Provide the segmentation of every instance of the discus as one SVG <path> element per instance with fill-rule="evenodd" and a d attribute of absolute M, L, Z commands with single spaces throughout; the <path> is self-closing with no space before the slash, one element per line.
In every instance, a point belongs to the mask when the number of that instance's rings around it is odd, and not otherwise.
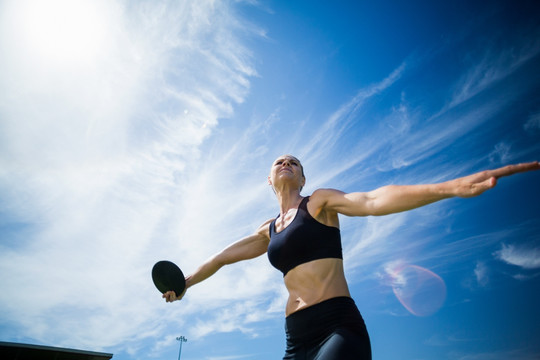
<path fill-rule="evenodd" d="M 175 291 L 177 298 L 184 292 L 186 284 L 184 275 L 181 270 L 177 265 L 170 261 L 163 260 L 158 262 L 153 266 L 152 273 L 152 279 L 157 289 L 163 294 L 169 291 Z"/>

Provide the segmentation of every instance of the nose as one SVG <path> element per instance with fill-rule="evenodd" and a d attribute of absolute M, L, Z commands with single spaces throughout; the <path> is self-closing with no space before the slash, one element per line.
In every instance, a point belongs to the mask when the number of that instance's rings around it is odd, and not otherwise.
<path fill-rule="evenodd" d="M 290 160 L 284 160 L 282 164 L 282 168 L 289 167 L 287 168 L 292 168 L 292 164 Z"/>

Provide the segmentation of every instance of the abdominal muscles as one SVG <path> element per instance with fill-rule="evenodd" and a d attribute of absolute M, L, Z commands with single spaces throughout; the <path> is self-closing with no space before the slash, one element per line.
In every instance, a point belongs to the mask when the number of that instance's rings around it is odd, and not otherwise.
<path fill-rule="evenodd" d="M 320 259 L 301 264 L 289 271 L 284 278 L 285 284 L 289 293 L 286 309 L 286 316 L 304 308 L 311 306 L 331 298 L 345 296 L 350 297 L 350 293 L 345 279 L 342 260 L 335 258 L 329 258 L 325 259 Z"/>

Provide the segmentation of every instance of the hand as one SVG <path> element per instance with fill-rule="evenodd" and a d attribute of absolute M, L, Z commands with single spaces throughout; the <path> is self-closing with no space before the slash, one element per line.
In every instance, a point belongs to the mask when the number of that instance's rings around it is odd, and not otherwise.
<path fill-rule="evenodd" d="M 472 197 L 477 196 L 489 189 L 493 188 L 497 183 L 497 179 L 505 176 L 509 176 L 518 173 L 536 170 L 540 170 L 540 163 L 536 160 L 535 162 L 525 163 L 514 165 L 508 165 L 497 169 L 484 171 L 450 181 L 455 189 L 455 195 L 461 197 Z"/>
<path fill-rule="evenodd" d="M 187 289 L 187 287 L 186 287 L 181 295 L 177 297 L 175 291 L 169 291 L 165 292 L 162 296 L 166 301 L 167 302 L 172 302 L 177 300 L 181 300 L 185 294 Z"/>

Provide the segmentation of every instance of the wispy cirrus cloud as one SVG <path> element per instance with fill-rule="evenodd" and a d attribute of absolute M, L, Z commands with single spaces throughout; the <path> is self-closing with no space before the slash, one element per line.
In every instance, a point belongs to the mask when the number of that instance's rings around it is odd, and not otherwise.
<path fill-rule="evenodd" d="M 467 101 L 513 73 L 525 64 L 529 60 L 540 54 L 540 43 L 537 37 L 533 36 L 531 37 L 523 37 L 522 42 L 516 47 L 510 47 L 500 50 L 488 49 L 480 60 L 475 64 L 461 77 L 456 86 L 455 92 L 450 102 L 444 109 L 448 109 L 452 108 Z"/>
<path fill-rule="evenodd" d="M 536 113 L 529 116 L 523 127 L 527 132 L 531 134 L 538 133 L 540 130 L 540 112 Z"/>
<path fill-rule="evenodd" d="M 219 332 L 241 331 L 249 336 L 257 335 L 254 323 L 282 316 L 286 295 L 280 274 L 270 267 L 264 257 L 224 269 L 200 286 L 193 287 L 181 304 L 164 304 L 150 282 L 149 271 L 154 261 L 167 258 L 178 262 L 188 274 L 209 256 L 235 240 L 251 233 L 261 222 L 278 213 L 273 196 L 265 181 L 270 162 L 284 151 L 299 155 L 310 173 L 305 194 L 322 185 L 349 190 L 367 190 L 389 182 L 414 183 L 448 179 L 476 166 L 482 159 L 466 158 L 442 164 L 429 161 L 430 156 L 442 151 L 495 116 L 506 102 L 484 102 L 456 114 L 452 110 L 513 72 L 489 71 L 490 79 L 480 79 L 480 69 L 463 75 L 451 107 L 426 116 L 421 99 L 412 99 L 396 85 L 412 70 L 404 62 L 379 81 L 360 90 L 310 133 L 311 121 L 293 130 L 277 109 L 262 120 L 227 129 L 218 126 L 233 114 L 234 106 L 247 98 L 251 77 L 258 75 L 252 64 L 252 55 L 242 41 L 242 36 L 265 36 L 265 32 L 239 21 L 230 2 L 194 1 L 154 3 L 100 2 L 101 25 L 108 29 L 107 40 L 91 65 L 64 73 L 55 63 L 40 67 L 21 61 L 23 52 L 15 40 L 5 36 L 8 21 L 2 21 L 0 88 L 6 96 L 0 103 L 0 191 L 4 201 L 0 210 L 10 216 L 8 226 L 24 228 L 26 236 L 14 236 L 1 244 L 0 266 L 2 274 L 0 304 L 21 335 L 51 344 L 96 348 L 116 346 L 131 354 L 140 353 L 141 339 L 161 339 L 166 332 L 196 322 L 186 335 L 202 337 Z M 464 256 L 504 238 L 504 234 L 471 236 L 429 253 L 421 250 L 433 238 L 417 236 L 408 226 L 409 213 L 389 217 L 342 221 L 348 272 L 385 262 L 398 253 L 413 261 Z M 428 210 L 415 213 L 414 224 L 421 227 L 427 216 L 444 220 L 444 205 L 432 205 Z M 382 115 L 371 112 L 369 106 L 398 88 L 399 94 Z M 155 357 L 176 341 L 167 335 L 152 351 Z M 496 159 L 512 156 L 512 148 L 499 148 Z M 40 300 L 18 297 L 21 293 L 40 293 Z M 491 66 L 508 64 L 502 59 Z"/>
<path fill-rule="evenodd" d="M 353 98 L 341 106 L 332 114 L 328 118 L 317 130 L 309 142 L 301 147 L 298 155 L 302 157 L 308 163 L 313 159 L 319 159 L 326 153 L 328 149 L 333 147 L 345 136 L 345 132 L 350 128 L 352 124 L 358 121 L 359 111 L 365 103 L 369 101 L 374 97 L 382 93 L 396 83 L 400 78 L 406 69 L 406 63 L 402 63 L 385 78 L 380 81 L 359 90 Z M 358 163 L 362 158 L 356 158 Z M 340 171 L 345 171 L 345 168 Z"/>
<path fill-rule="evenodd" d="M 53 345 L 99 349 L 118 346 L 135 353 L 142 339 L 160 336 L 167 323 L 158 293 L 152 287 L 149 274 L 153 262 L 177 252 L 196 261 L 208 255 L 208 248 L 199 236 L 217 237 L 196 229 L 204 226 L 204 214 L 197 202 L 206 182 L 190 172 L 197 167 L 202 142 L 213 132 L 219 120 L 231 116 L 234 105 L 244 100 L 255 72 L 251 62 L 251 55 L 240 38 L 252 35 L 249 25 L 241 25 L 231 3 L 162 1 L 158 3 L 132 2 L 79 2 L 100 19 L 99 24 L 108 36 L 96 39 L 92 61 L 78 63 L 72 58 L 66 67 L 58 48 L 41 50 L 33 57 L 25 57 L 27 53 L 36 51 L 31 42 L 20 41 L 13 34 L 25 31 L 25 22 L 12 20 L 26 17 L 35 2 L 2 2 L 0 51 L 5 54 L 0 61 L 0 88 L 7 96 L 0 102 L 0 190 L 3 200 L 0 211 L 8 215 L 5 226 L 25 229 L 25 239 L 14 236 L 2 240 L 0 258 L 2 274 L 0 304 L 6 315 L 1 322 L 14 323 L 18 336 Z M 46 4 L 51 11 L 40 14 L 46 34 L 57 12 L 75 24 L 81 14 L 60 0 Z M 39 293 L 40 302 L 33 297 L 19 297 L 23 293 Z M 171 310 L 176 315 L 185 313 L 187 306 Z M 176 225 L 187 224 L 179 234 Z M 3 337 L 16 338 L 13 334 L 3 333 Z"/>

